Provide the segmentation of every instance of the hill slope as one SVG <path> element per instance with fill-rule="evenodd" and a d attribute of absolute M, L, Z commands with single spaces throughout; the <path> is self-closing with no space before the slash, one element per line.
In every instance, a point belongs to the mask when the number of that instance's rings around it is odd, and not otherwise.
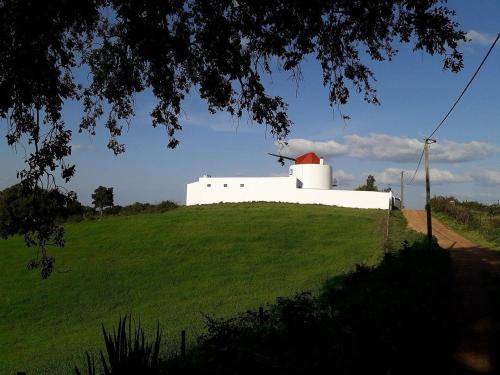
<path fill-rule="evenodd" d="M 186 328 L 190 337 L 202 328 L 203 314 L 225 316 L 274 301 L 277 296 L 291 295 L 303 289 L 317 290 L 326 279 L 341 275 L 358 263 L 375 264 L 382 253 L 383 224 L 386 212 L 377 210 L 361 210 L 308 205 L 260 204 L 230 204 L 196 207 L 184 207 L 162 214 L 148 214 L 124 217 L 113 217 L 67 225 L 67 247 L 55 251 L 57 271 L 47 280 L 41 280 L 36 272 L 26 272 L 26 264 L 31 254 L 20 238 L 0 242 L 1 263 L 0 268 L 0 373 L 33 369 L 57 368 L 63 372 L 70 372 L 84 351 L 101 344 L 100 323 L 112 326 L 120 315 L 131 313 L 147 327 L 152 327 L 158 319 L 169 337 L 178 336 L 180 330 Z"/>

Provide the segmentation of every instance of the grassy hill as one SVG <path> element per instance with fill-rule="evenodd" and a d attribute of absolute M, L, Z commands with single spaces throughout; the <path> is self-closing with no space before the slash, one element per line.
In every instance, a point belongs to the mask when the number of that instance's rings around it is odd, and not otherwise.
<path fill-rule="evenodd" d="M 276 297 L 291 295 L 300 290 L 318 290 L 325 281 L 345 273 L 357 263 L 375 264 L 382 254 L 383 227 L 386 213 L 380 210 L 361 210 L 309 205 L 271 204 L 226 204 L 200 207 L 184 207 L 162 214 L 146 214 L 122 217 L 113 217 L 67 225 L 67 244 L 65 248 L 51 250 L 56 257 L 56 271 L 48 280 L 42 280 L 37 273 L 25 270 L 32 250 L 26 249 L 20 237 L 0 242 L 1 263 L 0 269 L 0 374 L 23 370 L 32 373 L 69 373 L 85 351 L 102 344 L 100 324 L 114 325 L 120 315 L 130 313 L 147 327 L 153 327 L 158 319 L 168 337 L 178 337 L 180 329 L 186 329 L 191 338 L 202 328 L 203 314 L 222 317 L 274 301 Z"/>

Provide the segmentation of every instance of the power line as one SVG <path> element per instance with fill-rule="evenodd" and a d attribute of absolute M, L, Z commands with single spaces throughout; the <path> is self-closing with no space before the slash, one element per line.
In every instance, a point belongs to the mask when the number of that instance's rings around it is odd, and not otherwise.
<path fill-rule="evenodd" d="M 470 79 L 467 84 L 464 88 L 461 93 L 452 106 L 441 121 L 432 132 L 425 140 L 426 143 L 438 130 L 442 126 L 456 106 L 464 95 L 467 90 L 479 72 L 495 46 L 497 42 L 500 38 L 500 32 L 498 34 L 484 57 L 471 78 Z M 417 166 L 413 175 L 410 181 L 406 184 L 410 186 L 413 182 L 417 174 L 423 158 L 425 148 L 423 148 L 421 153 L 419 159 Z"/>
<path fill-rule="evenodd" d="M 411 185 L 413 182 L 416 176 L 422 161 L 424 153 L 424 149 L 423 148 L 417 165 L 417 166 L 413 175 L 410 181 L 410 182 L 407 183 L 407 185 Z"/>
<path fill-rule="evenodd" d="M 480 64 L 471 78 L 463 90 L 443 119 L 441 121 L 434 130 L 429 136 L 428 139 L 432 137 L 443 124 L 454 109 L 465 93 L 477 75 L 493 49 L 500 37 L 500 33 L 499 33 L 493 42 Z"/>

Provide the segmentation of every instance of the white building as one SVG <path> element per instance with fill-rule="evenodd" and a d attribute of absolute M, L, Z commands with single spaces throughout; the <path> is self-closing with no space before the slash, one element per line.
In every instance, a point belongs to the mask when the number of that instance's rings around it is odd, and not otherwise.
<path fill-rule="evenodd" d="M 205 175 L 196 182 L 187 184 L 186 204 L 189 205 L 237 202 L 279 202 L 309 204 L 319 204 L 343 207 L 360 208 L 391 209 L 393 202 L 392 192 L 375 192 L 332 189 L 332 168 L 328 165 L 314 153 L 308 153 L 295 159 L 295 164 L 290 165 L 288 177 L 213 177 Z"/>

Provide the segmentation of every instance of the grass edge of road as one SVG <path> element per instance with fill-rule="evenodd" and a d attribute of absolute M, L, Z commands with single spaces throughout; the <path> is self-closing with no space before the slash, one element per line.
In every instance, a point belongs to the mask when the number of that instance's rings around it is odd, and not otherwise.
<path fill-rule="evenodd" d="M 466 239 L 467 239 L 477 244 L 482 247 L 488 248 L 492 250 L 500 250 L 500 246 L 497 246 L 493 243 L 487 239 L 480 233 L 476 230 L 468 228 L 464 225 L 457 222 L 457 221 L 443 213 L 439 212 L 433 212 L 433 217 L 439 220 L 443 224 L 447 226 L 451 229 L 455 231 Z"/>

